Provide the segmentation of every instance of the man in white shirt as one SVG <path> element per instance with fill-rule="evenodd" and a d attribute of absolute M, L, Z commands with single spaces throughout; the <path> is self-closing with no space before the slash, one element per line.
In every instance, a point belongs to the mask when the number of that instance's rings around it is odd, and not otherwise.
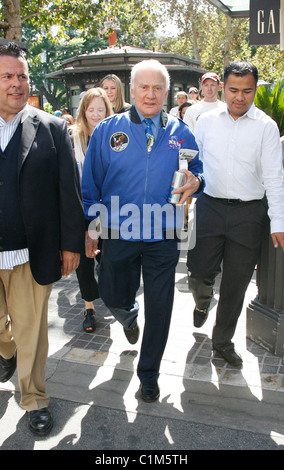
<path fill-rule="evenodd" d="M 284 190 L 282 168 L 282 152 L 278 127 L 272 119 L 253 104 L 258 76 L 257 69 L 252 64 L 245 62 L 233 62 L 226 67 L 224 73 L 224 92 L 227 105 L 225 109 L 217 109 L 202 116 L 197 123 L 195 135 L 200 151 L 200 157 L 203 162 L 204 174 L 206 184 L 205 192 L 197 201 L 197 239 L 195 248 L 188 253 L 189 288 L 193 295 L 196 305 L 194 312 L 194 326 L 201 327 L 207 319 L 216 275 L 221 271 L 220 267 L 223 262 L 223 271 L 215 325 L 213 329 L 212 340 L 213 349 L 228 362 L 236 366 L 242 365 L 242 358 L 236 353 L 232 340 L 242 308 L 245 294 L 259 256 L 267 214 L 266 192 L 268 204 L 268 213 L 271 223 L 271 234 L 274 247 L 281 245 L 284 251 Z"/>
<path fill-rule="evenodd" d="M 219 76 L 215 73 L 208 72 L 203 75 L 201 79 L 201 90 L 204 97 L 203 99 L 192 106 L 188 108 L 183 119 L 190 128 L 193 133 L 198 120 L 200 115 L 206 112 L 210 111 L 215 108 L 224 107 L 224 103 L 218 100 L 218 93 L 220 86 L 220 80 Z"/>
<path fill-rule="evenodd" d="M 179 116 L 178 110 L 179 112 L 179 106 L 188 101 L 188 96 L 186 92 L 184 91 L 179 91 L 177 94 L 176 99 L 177 104 L 178 102 L 178 106 L 172 108 L 168 113 L 174 116 L 177 117 Z"/>

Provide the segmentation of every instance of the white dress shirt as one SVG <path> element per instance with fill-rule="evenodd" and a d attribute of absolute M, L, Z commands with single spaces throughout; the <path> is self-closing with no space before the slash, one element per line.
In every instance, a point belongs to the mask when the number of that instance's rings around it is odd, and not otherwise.
<path fill-rule="evenodd" d="M 240 199 L 246 201 L 258 199 L 262 199 L 266 191 L 269 207 L 268 214 L 271 221 L 271 233 L 278 232 L 284 232 L 284 191 L 282 157 L 282 151 L 278 127 L 272 119 L 253 104 L 245 115 L 234 120 L 228 111 L 226 106 L 224 110 L 217 109 L 200 116 L 195 131 L 195 135 L 200 151 L 200 158 L 203 162 L 204 174 L 206 184 L 205 193 L 217 198 Z"/>
<path fill-rule="evenodd" d="M 185 123 L 189 126 L 191 131 L 194 133 L 197 121 L 202 114 L 210 111 L 217 108 L 225 109 L 226 107 L 225 103 L 219 100 L 217 100 L 213 102 L 209 102 L 202 100 L 187 108 L 183 119 Z"/>
<path fill-rule="evenodd" d="M 10 120 L 7 123 L 0 115 L 0 144 L 2 151 L 4 151 L 14 134 L 20 121 L 23 122 L 27 115 L 27 105 L 26 107 Z M 10 251 L 0 252 L 0 269 L 13 269 L 14 266 L 26 263 L 29 259 L 29 253 L 27 248 L 23 249 Z"/>

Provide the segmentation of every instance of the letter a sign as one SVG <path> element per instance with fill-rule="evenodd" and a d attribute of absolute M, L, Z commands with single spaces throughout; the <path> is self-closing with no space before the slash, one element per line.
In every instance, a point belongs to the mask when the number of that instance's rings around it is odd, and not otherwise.
<path fill-rule="evenodd" d="M 250 0 L 250 45 L 261 45 L 280 44 L 280 24 L 281 20 L 280 9 L 280 5 L 284 3 L 282 0 Z"/>

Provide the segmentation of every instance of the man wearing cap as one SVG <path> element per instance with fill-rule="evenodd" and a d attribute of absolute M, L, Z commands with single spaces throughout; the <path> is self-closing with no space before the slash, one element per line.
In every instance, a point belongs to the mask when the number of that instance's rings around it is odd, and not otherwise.
<path fill-rule="evenodd" d="M 187 109 L 184 117 L 184 121 L 190 128 L 193 133 L 195 128 L 197 122 L 200 115 L 204 113 L 212 110 L 212 109 L 225 106 L 224 103 L 217 99 L 220 83 L 219 77 L 216 73 L 208 72 L 203 75 L 201 79 L 201 90 L 204 97 L 203 99 Z"/>
<path fill-rule="evenodd" d="M 199 92 L 197 88 L 195 87 L 191 87 L 189 90 L 188 94 L 190 99 L 191 100 L 197 102 L 199 101 Z"/>
<path fill-rule="evenodd" d="M 186 92 L 184 91 L 179 91 L 176 96 L 176 101 L 178 104 L 178 106 L 172 108 L 169 112 L 169 114 L 174 115 L 172 116 L 178 117 L 179 113 L 178 114 L 179 108 L 183 103 L 184 103 L 188 101 L 188 96 Z"/>

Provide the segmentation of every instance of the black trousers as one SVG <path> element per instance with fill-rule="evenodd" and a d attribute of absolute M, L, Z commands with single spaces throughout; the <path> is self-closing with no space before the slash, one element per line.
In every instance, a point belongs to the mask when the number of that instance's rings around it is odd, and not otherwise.
<path fill-rule="evenodd" d="M 168 240 L 152 242 L 137 242 L 106 239 L 104 243 L 100 266 L 99 281 L 99 290 L 101 298 L 117 320 L 126 328 L 130 328 L 136 324 L 139 307 L 136 301 L 136 295 L 140 285 L 141 271 L 143 276 L 144 292 L 145 322 L 140 355 L 137 372 L 142 383 L 151 383 L 158 379 L 160 364 L 167 341 L 169 330 L 174 296 L 175 270 L 179 256 L 176 240 Z"/>
<path fill-rule="evenodd" d="M 76 273 L 82 298 L 86 301 L 93 301 L 99 297 L 98 285 L 94 275 L 95 260 L 91 258 L 86 258 L 85 254 L 81 254 L 80 259 L 80 263 L 77 269 L 76 268 Z"/>
<path fill-rule="evenodd" d="M 259 257 L 265 224 L 267 217 L 267 206 L 265 200 L 230 203 L 203 194 L 196 202 L 196 246 L 188 252 L 187 260 L 189 288 L 193 295 L 197 308 L 201 309 L 208 308 L 212 297 L 215 278 L 221 271 L 221 263 L 223 263 L 222 274 L 216 320 L 212 335 L 213 348 L 222 349 L 230 349 L 234 347 L 232 340 L 242 308 L 246 291 Z"/>

